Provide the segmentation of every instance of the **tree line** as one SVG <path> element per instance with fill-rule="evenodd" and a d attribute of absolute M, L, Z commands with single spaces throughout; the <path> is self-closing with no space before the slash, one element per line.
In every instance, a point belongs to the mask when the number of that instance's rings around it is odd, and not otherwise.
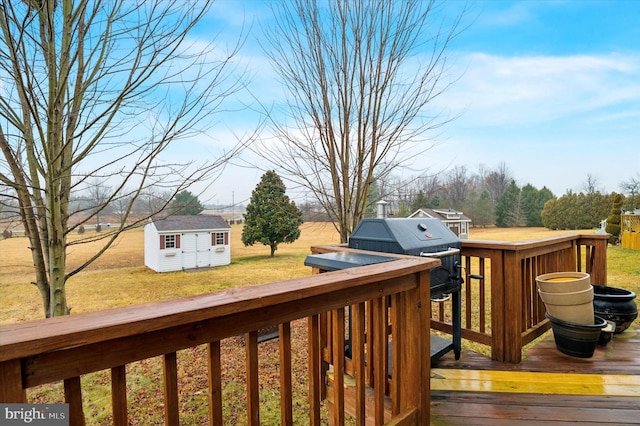
<path fill-rule="evenodd" d="M 588 175 L 579 193 L 569 190 L 559 197 L 546 187 L 538 188 L 529 183 L 520 186 L 505 162 L 490 170 L 481 165 L 476 173 L 469 172 L 467 166 L 457 166 L 446 172 L 426 178 L 416 178 L 406 185 L 399 181 L 388 181 L 376 186 L 371 197 L 373 201 L 367 210 L 367 216 L 375 216 L 374 202 L 381 198 L 390 203 L 394 215 L 398 217 L 406 217 L 420 208 L 437 209 L 450 209 L 462 212 L 472 220 L 472 226 L 483 227 L 487 226 L 508 227 L 544 227 L 555 230 L 588 229 L 599 227 L 601 222 L 609 216 L 616 196 L 620 196 L 620 209 L 628 211 L 640 208 L 640 175 L 630 178 L 619 185 L 620 192 L 602 193 L 596 180 L 592 175 Z"/>

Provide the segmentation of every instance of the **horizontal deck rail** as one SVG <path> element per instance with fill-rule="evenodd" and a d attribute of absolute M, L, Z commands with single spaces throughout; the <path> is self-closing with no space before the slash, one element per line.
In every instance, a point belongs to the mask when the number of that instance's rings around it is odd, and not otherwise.
<path fill-rule="evenodd" d="M 376 383 L 385 382 L 387 345 L 384 300 L 393 298 L 396 307 L 392 315 L 399 328 L 394 328 L 394 347 L 393 356 L 395 384 L 391 393 L 392 419 L 395 424 L 420 425 L 429 423 L 429 340 L 418 331 L 429 327 L 429 270 L 439 264 L 438 259 L 410 258 L 390 262 L 285 281 L 160 302 L 15 324 L 0 326 L 0 403 L 27 403 L 27 389 L 43 384 L 64 381 L 65 400 L 70 406 L 70 425 L 85 425 L 81 376 L 110 368 L 113 418 L 113 425 L 127 425 L 129 415 L 126 367 L 129 363 L 158 356 L 162 358 L 165 425 L 180 425 L 178 351 L 202 345 L 207 345 L 209 424 L 223 424 L 220 343 L 223 339 L 244 334 L 246 351 L 247 425 L 260 424 L 260 405 L 257 330 L 275 325 L 279 327 L 281 425 L 293 425 L 291 389 L 291 321 L 306 318 L 308 325 L 308 399 L 309 425 L 321 425 L 321 401 L 325 394 L 324 379 L 328 366 L 323 360 L 320 323 L 322 317 L 331 316 L 338 325 L 348 306 L 354 310 L 358 330 L 370 329 L 373 336 L 366 343 L 363 332 L 354 333 L 352 368 L 356 371 L 358 401 L 357 412 L 358 424 L 363 424 L 365 412 L 364 385 L 375 386 L 374 416 L 377 425 L 384 422 L 384 403 L 389 402 L 383 388 L 365 380 L 363 371 L 371 365 Z M 341 424 L 345 421 L 343 386 L 335 386 L 329 415 L 329 424 Z M 333 359 L 344 360 L 343 333 L 334 332 L 332 337 Z M 372 324 L 365 324 L 364 303 L 376 306 Z M 335 379 L 339 385 L 345 365 L 339 361 L 332 365 Z"/>

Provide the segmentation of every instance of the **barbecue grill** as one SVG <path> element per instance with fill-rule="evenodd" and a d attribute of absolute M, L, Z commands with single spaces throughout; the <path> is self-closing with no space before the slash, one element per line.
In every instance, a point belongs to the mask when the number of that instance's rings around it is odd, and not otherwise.
<path fill-rule="evenodd" d="M 441 301 L 451 298 L 452 338 L 450 340 L 431 335 L 431 360 L 434 361 L 453 349 L 455 358 L 459 360 L 461 347 L 461 302 L 460 293 L 462 281 L 461 274 L 461 241 L 444 223 L 434 218 L 376 218 L 362 220 L 350 237 L 348 244 L 349 248 L 371 251 L 371 255 L 343 252 L 311 255 L 306 258 L 305 265 L 315 267 L 324 271 L 329 271 L 383 262 L 392 261 L 394 257 L 384 256 L 384 253 L 389 253 L 440 258 L 441 266 L 430 270 L 430 292 L 432 300 Z"/>

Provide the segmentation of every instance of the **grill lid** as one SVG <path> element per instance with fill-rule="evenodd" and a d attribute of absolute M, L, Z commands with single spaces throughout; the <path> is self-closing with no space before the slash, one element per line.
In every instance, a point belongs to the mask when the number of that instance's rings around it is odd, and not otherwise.
<path fill-rule="evenodd" d="M 390 253 L 413 255 L 418 256 L 422 253 L 432 253 L 446 251 L 452 248 L 461 249 L 461 240 L 443 223 L 437 218 L 376 218 L 374 219 L 363 219 L 350 236 L 348 244 L 350 248 Z"/>

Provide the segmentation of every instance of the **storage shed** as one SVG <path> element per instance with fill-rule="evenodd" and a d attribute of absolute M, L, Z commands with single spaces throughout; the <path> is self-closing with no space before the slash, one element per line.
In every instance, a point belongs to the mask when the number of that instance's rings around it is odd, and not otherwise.
<path fill-rule="evenodd" d="M 220 216 L 196 215 L 189 216 L 172 216 L 162 219 L 154 220 L 144 226 L 144 249 L 145 265 L 156 272 L 166 272 L 226 265 L 230 264 L 230 225 Z"/>

